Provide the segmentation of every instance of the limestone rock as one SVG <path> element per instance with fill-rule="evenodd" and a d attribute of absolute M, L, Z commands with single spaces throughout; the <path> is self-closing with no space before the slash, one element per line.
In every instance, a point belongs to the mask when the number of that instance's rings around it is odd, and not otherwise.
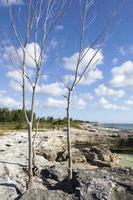
<path fill-rule="evenodd" d="M 110 150 L 104 148 L 92 147 L 93 148 L 88 149 L 90 148 L 86 148 L 82 149 L 82 151 L 86 158 L 88 162 L 90 162 L 97 165 L 97 166 L 102 167 L 106 166 L 109 167 L 111 166 L 111 162 L 114 161 L 115 157 L 113 157 L 113 155 Z"/>
<path fill-rule="evenodd" d="M 43 158 L 45 158 L 49 161 L 55 161 L 58 156 L 58 154 L 64 150 L 62 147 L 54 147 L 54 149 L 51 145 L 51 147 L 47 146 L 42 146 L 37 150 L 37 154 L 43 156 L 45 157 Z"/>
<path fill-rule="evenodd" d="M 43 169 L 42 172 L 42 176 L 47 179 L 49 179 L 47 178 L 53 179 L 57 181 L 63 181 L 67 176 L 67 168 L 64 166 L 60 164 L 54 164 L 53 166 L 49 166 Z"/>
<path fill-rule="evenodd" d="M 17 197 L 17 193 L 15 188 L 13 187 L 11 186 L 13 185 L 7 185 L 9 184 L 6 185 L 5 183 L 5 186 L 3 185 L 4 186 L 0 185 L 0 200 L 13 200 Z"/>
<path fill-rule="evenodd" d="M 73 163 L 81 163 L 86 162 L 86 159 L 84 155 L 83 156 L 79 149 L 73 148 L 72 149 L 71 153 L 72 151 L 72 159 Z M 64 152 L 59 156 L 57 161 L 67 161 L 68 157 L 68 154 L 66 150 L 65 152 Z"/>
<path fill-rule="evenodd" d="M 81 200 L 121 200 L 119 199 L 128 200 L 132 200 L 133 198 L 133 189 L 132 185 L 133 177 L 132 179 L 133 170 L 131 169 L 111 168 L 103 168 L 105 169 L 87 170 L 81 170 L 77 173 L 75 178 L 77 182 L 77 192 Z"/>
<path fill-rule="evenodd" d="M 71 196 L 73 195 L 70 195 L 66 194 L 61 191 L 54 191 L 50 190 L 52 191 L 45 190 L 38 188 L 34 189 L 30 190 L 32 191 L 26 191 L 23 195 L 20 200 L 72 200 L 75 199 Z"/>

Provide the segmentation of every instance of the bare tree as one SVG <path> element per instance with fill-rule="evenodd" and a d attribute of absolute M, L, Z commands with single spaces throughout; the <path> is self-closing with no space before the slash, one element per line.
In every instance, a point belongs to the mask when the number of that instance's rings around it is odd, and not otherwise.
<path fill-rule="evenodd" d="M 17 58 L 17 65 L 9 51 L 6 51 L 6 48 L 1 39 L 0 41 L 2 46 L 6 52 L 12 67 L 16 69 L 18 73 L 21 77 L 21 81 L 14 79 L 21 88 L 22 89 L 23 103 L 23 109 L 25 116 L 26 121 L 28 128 L 28 168 L 29 178 L 27 188 L 31 190 L 33 183 L 33 173 L 32 169 L 34 162 L 34 140 L 32 141 L 33 118 L 35 109 L 35 96 L 37 87 L 42 73 L 42 69 L 45 65 L 45 58 L 46 48 L 48 44 L 48 40 L 49 36 L 54 28 L 56 23 L 61 16 L 65 13 L 66 7 L 68 0 L 37 0 L 36 1 L 30 0 L 26 1 L 26 10 L 27 14 L 26 15 L 18 9 L 14 10 L 14 6 L 12 6 L 10 0 L 7 0 L 9 14 L 10 22 L 15 41 L 14 49 L 15 55 Z M 23 30 L 20 31 L 17 25 L 18 18 L 23 18 Z M 29 95 L 30 93 L 30 117 L 27 113 L 27 107 L 26 102 L 28 98 L 29 101 Z M 31 41 L 34 46 L 34 53 L 31 53 L 27 48 Z M 27 63 L 27 55 L 32 61 L 33 65 L 30 70 Z M 17 10 L 17 16 L 15 13 Z M 29 92 L 27 86 L 29 87 Z M 18 47 L 19 45 L 19 51 Z"/>
<path fill-rule="evenodd" d="M 35 133 L 33 139 L 32 145 L 33 151 L 33 169 L 36 169 L 37 168 L 36 161 L 36 150 L 41 144 L 45 139 L 45 136 L 41 138 L 39 142 L 36 144 L 36 139 L 38 134 L 39 128 L 40 119 L 39 116 L 36 122 Z"/>
<path fill-rule="evenodd" d="M 39 117 L 36 123 L 36 127 L 34 136 L 32 144 L 33 154 L 33 159 L 32 157 L 33 161 L 32 159 L 33 168 L 37 167 L 36 166 L 36 146 L 35 145 L 36 137 L 38 133 L 39 125 L 40 119 Z"/>
<path fill-rule="evenodd" d="M 63 96 L 66 98 L 67 103 L 66 107 L 67 117 L 67 141 L 68 161 L 68 175 L 69 179 L 72 179 L 72 164 L 71 143 L 71 137 L 70 122 L 70 118 L 71 104 L 73 93 L 76 88 L 79 84 L 86 73 L 88 73 L 95 68 L 96 65 L 99 61 L 96 57 L 98 53 L 101 49 L 106 40 L 108 40 L 112 33 L 110 29 L 110 28 L 118 13 L 117 12 L 113 12 L 109 18 L 103 29 L 94 41 L 90 44 L 88 48 L 86 48 L 86 42 L 85 44 L 86 38 L 86 33 L 87 33 L 91 23 L 95 20 L 95 16 L 91 19 L 89 19 L 90 13 L 90 11 L 94 3 L 94 0 L 87 0 L 81 1 L 83 0 L 80 1 L 81 15 L 81 23 L 80 21 L 81 26 L 80 37 L 78 54 L 75 65 L 75 69 L 73 75 L 68 76 L 68 80 L 66 81 L 62 81 L 67 91 L 66 95 Z M 82 64 L 86 58 L 86 56 L 90 54 L 92 49 L 94 50 L 94 51 L 84 66 L 82 66 Z"/>

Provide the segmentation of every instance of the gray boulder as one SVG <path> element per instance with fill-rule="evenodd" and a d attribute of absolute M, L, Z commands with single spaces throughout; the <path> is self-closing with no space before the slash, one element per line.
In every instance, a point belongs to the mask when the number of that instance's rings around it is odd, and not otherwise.
<path fill-rule="evenodd" d="M 113 155 L 110 150 L 104 148 L 92 147 L 93 148 L 88 149 L 90 148 L 86 148 L 82 149 L 83 154 L 85 155 L 87 161 L 100 167 L 110 167 L 111 165 L 111 163 L 115 157 L 113 157 Z"/>
<path fill-rule="evenodd" d="M 32 191 L 26 191 L 21 198 L 21 200 L 72 200 L 75 199 L 71 196 L 73 195 L 70 195 L 66 194 L 61 191 L 54 191 L 50 190 L 52 191 L 45 190 L 38 188 L 34 189 L 30 190 Z"/>
<path fill-rule="evenodd" d="M 53 147 L 55 148 L 48 146 L 40 146 L 38 150 L 37 149 L 37 154 L 42 156 L 48 160 L 49 161 L 55 161 L 57 159 L 58 155 L 59 154 L 64 151 L 63 147 L 59 146 L 61 147 Z"/>
<path fill-rule="evenodd" d="M 76 177 L 77 183 L 77 188 L 78 196 L 79 196 L 81 200 L 121 200 L 119 199 L 126 200 L 132 200 L 133 198 L 133 183 L 132 185 L 133 180 L 132 175 L 133 175 L 133 171 L 132 169 L 110 168 L 99 169 L 101 168 L 94 170 L 82 170 L 78 172 L 77 173 Z"/>
<path fill-rule="evenodd" d="M 17 193 L 15 188 L 13 186 L 12 188 L 10 184 L 9 187 L 5 185 L 6 186 L 2 185 L 4 186 L 0 185 L 0 200 L 13 200 L 17 197 Z"/>
<path fill-rule="evenodd" d="M 86 158 L 85 157 L 79 150 L 80 149 L 72 148 L 71 153 L 72 151 L 72 162 L 75 163 L 82 163 L 86 162 Z M 59 162 L 63 161 L 67 161 L 68 157 L 68 154 L 66 150 L 65 152 L 64 152 L 58 157 L 57 161 L 61 161 Z"/>
<path fill-rule="evenodd" d="M 53 179 L 57 181 L 63 181 L 67 176 L 68 172 L 66 167 L 60 164 L 55 164 L 51 166 L 49 166 L 47 167 L 42 170 L 42 175 L 44 179 Z"/>

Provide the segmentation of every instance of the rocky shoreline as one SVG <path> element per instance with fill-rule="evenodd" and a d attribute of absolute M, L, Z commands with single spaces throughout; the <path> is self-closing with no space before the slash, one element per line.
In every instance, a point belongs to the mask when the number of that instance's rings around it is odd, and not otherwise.
<path fill-rule="evenodd" d="M 69 181 L 67 179 L 67 162 L 66 139 L 66 130 L 52 130 L 39 132 L 36 138 L 36 146 L 42 139 L 43 141 L 37 148 L 36 165 L 37 167 L 34 172 L 34 182 L 33 189 L 30 193 L 26 192 L 25 193 L 27 177 L 27 154 L 28 150 L 27 145 L 27 132 L 9 132 L 0 137 L 0 200 L 6 200 L 8 199 L 13 200 L 18 199 L 29 200 L 34 199 L 39 200 L 44 199 L 53 200 L 51 199 L 66 200 L 72 199 L 91 200 L 117 200 L 121 199 L 128 200 L 133 199 L 133 168 L 122 168 L 119 164 L 120 158 L 116 153 L 119 151 L 133 151 L 133 131 L 106 128 L 100 127 L 94 124 L 82 124 L 80 129 L 72 129 L 72 135 L 71 133 L 72 143 L 73 167 L 73 180 Z"/>

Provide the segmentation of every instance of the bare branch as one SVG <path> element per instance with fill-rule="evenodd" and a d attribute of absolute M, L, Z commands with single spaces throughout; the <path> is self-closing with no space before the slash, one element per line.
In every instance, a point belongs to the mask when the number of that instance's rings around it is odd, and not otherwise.
<path fill-rule="evenodd" d="M 9 75 L 10 78 L 15 82 L 22 88 L 23 88 L 23 85 L 18 81 L 11 76 Z"/>
<path fill-rule="evenodd" d="M 37 137 L 38 131 L 40 120 L 39 116 L 36 124 L 36 128 L 33 140 L 33 147 L 35 145 L 36 135 Z"/>
<path fill-rule="evenodd" d="M 36 145 L 36 147 L 37 149 L 40 145 L 45 139 L 45 137 L 43 137 L 40 142 Z"/>

